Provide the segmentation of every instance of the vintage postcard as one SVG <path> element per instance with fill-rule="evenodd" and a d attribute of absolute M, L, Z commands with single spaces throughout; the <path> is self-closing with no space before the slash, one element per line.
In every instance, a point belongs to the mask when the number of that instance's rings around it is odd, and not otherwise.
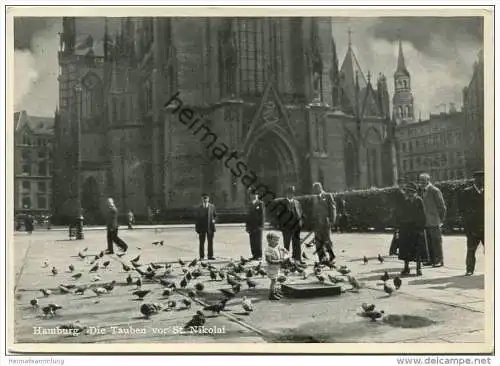
<path fill-rule="evenodd" d="M 7 294 L 8 348 L 11 352 L 288 353 L 491 353 L 493 349 L 494 260 L 493 245 L 493 8 L 421 7 L 228 8 L 222 7 L 18 7 L 7 8 L 7 177 Z"/>

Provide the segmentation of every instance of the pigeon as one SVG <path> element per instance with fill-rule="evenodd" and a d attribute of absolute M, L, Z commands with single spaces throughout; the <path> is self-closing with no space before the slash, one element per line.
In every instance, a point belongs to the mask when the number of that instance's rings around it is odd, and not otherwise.
<path fill-rule="evenodd" d="M 45 297 L 47 297 L 51 295 L 52 293 L 52 291 L 48 289 L 40 289 L 40 290 L 44 296 Z"/>
<path fill-rule="evenodd" d="M 384 313 L 384 311 L 382 310 L 380 311 L 375 311 L 367 312 L 366 314 L 371 320 L 372 321 L 376 321 L 376 319 L 381 318 Z"/>
<path fill-rule="evenodd" d="M 140 308 L 140 312 L 147 318 L 149 318 L 151 315 L 156 314 L 161 310 L 161 306 L 162 305 L 158 304 L 144 303 L 146 304 L 142 304 Z"/>
<path fill-rule="evenodd" d="M 239 282 L 236 281 L 232 278 L 228 276 L 227 279 L 227 283 L 232 286 L 236 286 Z"/>
<path fill-rule="evenodd" d="M 257 285 L 258 284 L 254 281 L 248 278 L 247 277 L 246 283 L 247 281 L 248 288 L 251 289 L 255 288 Z"/>
<path fill-rule="evenodd" d="M 249 278 L 253 276 L 253 273 L 251 269 L 248 269 L 246 273 L 246 277 Z"/>
<path fill-rule="evenodd" d="M 103 264 L 103 268 L 107 268 L 109 266 L 110 262 L 109 259 L 107 262 L 106 260 Z"/>
<path fill-rule="evenodd" d="M 166 287 L 173 287 L 171 286 L 176 284 L 175 283 L 167 280 L 165 279 L 160 279 L 160 284 Z"/>
<path fill-rule="evenodd" d="M 138 268 L 142 266 L 142 264 L 138 262 L 131 262 L 132 266 L 137 269 Z"/>
<path fill-rule="evenodd" d="M 163 297 L 169 297 L 172 293 L 172 289 L 168 288 L 164 290 L 162 294 Z"/>
<path fill-rule="evenodd" d="M 102 258 L 104 255 L 105 254 L 104 251 L 101 251 L 98 256 L 100 257 L 98 258 Z"/>
<path fill-rule="evenodd" d="M 199 310 L 198 310 L 191 320 L 190 320 L 185 324 L 183 329 L 186 330 L 203 326 L 206 322 L 206 319 L 203 313 Z"/>
<path fill-rule="evenodd" d="M 185 277 L 181 280 L 180 285 L 181 286 L 179 287 L 184 288 L 187 286 L 188 282 Z"/>
<path fill-rule="evenodd" d="M 62 294 L 66 294 L 70 292 L 70 289 L 67 288 L 61 285 L 60 284 L 59 289 Z"/>
<path fill-rule="evenodd" d="M 247 262 L 248 264 L 249 260 L 244 258 L 243 256 L 240 256 L 240 263 L 243 267 Z"/>
<path fill-rule="evenodd" d="M 282 275 L 278 277 L 277 280 L 279 283 L 283 283 L 287 281 L 287 277 L 283 275 Z"/>
<path fill-rule="evenodd" d="M 379 262 L 382 264 L 384 262 L 384 258 L 379 254 L 378 253 L 378 257 L 377 257 Z"/>
<path fill-rule="evenodd" d="M 109 293 L 110 292 L 113 290 L 116 283 L 116 282 L 114 279 L 111 283 L 103 285 L 102 287 L 106 289 Z"/>
<path fill-rule="evenodd" d="M 212 271 L 209 272 L 211 280 L 215 281 L 217 278 L 217 273 Z"/>
<path fill-rule="evenodd" d="M 95 264 L 89 271 L 90 272 L 96 272 L 98 270 L 99 266 L 99 264 Z"/>
<path fill-rule="evenodd" d="M 103 295 L 101 294 L 106 294 L 109 292 L 103 287 L 94 287 L 96 288 L 92 288 L 92 291 L 98 296 Z"/>
<path fill-rule="evenodd" d="M 49 262 L 48 260 L 44 260 L 42 264 L 43 269 L 44 268 L 47 268 L 49 266 Z"/>
<path fill-rule="evenodd" d="M 196 266 L 196 265 L 198 261 L 196 258 L 190 262 L 188 266 L 189 267 L 191 268 Z"/>
<path fill-rule="evenodd" d="M 189 290 L 187 293 L 188 296 L 192 299 L 194 299 L 196 296 L 196 294 L 193 290 Z"/>
<path fill-rule="evenodd" d="M 362 306 L 362 308 L 365 313 L 374 311 L 375 307 L 375 305 L 373 304 L 362 303 L 361 308 Z"/>
<path fill-rule="evenodd" d="M 350 269 L 345 266 L 343 266 L 337 269 L 337 270 L 340 274 L 345 275 L 346 275 L 351 272 Z"/>
<path fill-rule="evenodd" d="M 153 279 L 156 274 L 156 272 L 152 271 L 153 272 L 149 272 L 145 274 L 145 278 L 148 279 Z"/>
<path fill-rule="evenodd" d="M 130 262 L 135 263 L 139 261 L 140 257 L 140 255 L 137 256 L 130 261 Z"/>
<path fill-rule="evenodd" d="M 56 311 L 62 309 L 62 306 L 55 304 L 50 304 L 42 308 L 42 310 L 45 315 L 49 315 L 49 314 L 53 316 L 56 315 Z"/>
<path fill-rule="evenodd" d="M 182 259 L 178 259 L 178 262 L 182 267 L 185 266 L 185 263 Z"/>
<path fill-rule="evenodd" d="M 140 288 L 142 285 L 142 279 L 140 278 L 139 277 L 136 281 L 137 288 Z"/>
<path fill-rule="evenodd" d="M 79 295 L 83 295 L 87 289 L 87 287 L 86 286 L 82 286 L 77 288 L 76 288 L 74 292 L 74 294 Z"/>
<path fill-rule="evenodd" d="M 72 263 L 71 265 L 70 263 L 69 267 L 68 267 L 70 272 L 73 272 L 75 268 Z"/>
<path fill-rule="evenodd" d="M 80 259 L 83 259 L 87 256 L 81 252 L 80 253 L 79 251 L 78 256 Z"/>
<path fill-rule="evenodd" d="M 195 285 L 195 289 L 200 292 L 204 290 L 204 284 L 202 283 L 196 283 Z"/>
<path fill-rule="evenodd" d="M 361 286 L 355 277 L 353 276 L 348 275 L 347 277 L 350 285 L 351 285 L 353 290 L 357 290 L 361 289 Z"/>
<path fill-rule="evenodd" d="M 397 276 L 393 279 L 393 283 L 397 291 L 401 287 L 402 283 L 401 277 Z"/>
<path fill-rule="evenodd" d="M 192 276 L 191 272 L 187 272 L 185 276 L 185 277 L 187 281 L 191 281 L 192 280 Z"/>
<path fill-rule="evenodd" d="M 156 241 L 151 243 L 153 244 L 151 245 L 155 245 L 156 246 L 160 244 L 160 241 Z"/>
<path fill-rule="evenodd" d="M 146 269 L 146 272 L 152 272 L 153 270 L 154 269 L 150 266 L 149 265 Z"/>
<path fill-rule="evenodd" d="M 82 273 L 77 273 L 71 276 L 71 277 L 75 280 L 79 279 L 82 275 Z"/>
<path fill-rule="evenodd" d="M 368 259 L 365 255 L 363 258 L 363 263 L 366 265 L 368 263 Z"/>
<path fill-rule="evenodd" d="M 267 272 L 263 269 L 261 268 L 258 272 L 260 275 L 264 277 L 267 276 Z"/>
<path fill-rule="evenodd" d="M 169 302 L 168 300 L 167 306 L 169 309 L 173 309 L 175 308 L 177 304 L 175 300 L 170 300 Z"/>
<path fill-rule="evenodd" d="M 125 272 L 129 272 L 131 270 L 130 266 L 126 265 L 127 264 L 122 263 L 122 268 Z"/>
<path fill-rule="evenodd" d="M 116 254 L 119 258 L 123 257 L 126 253 L 125 252 L 123 253 L 118 253 Z"/>
<path fill-rule="evenodd" d="M 388 281 L 390 278 L 390 277 L 387 271 L 386 270 L 382 276 L 381 275 L 381 280 L 384 282 Z"/>
<path fill-rule="evenodd" d="M 313 247 L 315 245 L 314 240 L 311 241 L 305 244 L 306 247 L 309 248 Z"/>
<path fill-rule="evenodd" d="M 324 283 L 325 282 L 325 278 L 321 275 L 316 275 L 316 276 L 320 283 Z"/>
<path fill-rule="evenodd" d="M 164 266 L 160 265 L 154 263 L 150 263 L 150 267 L 155 270 L 157 270 L 163 268 L 163 267 Z"/>
<path fill-rule="evenodd" d="M 150 290 L 137 290 L 132 293 L 132 294 L 136 296 L 138 296 L 138 298 L 142 300 L 144 297 L 150 293 Z"/>
<path fill-rule="evenodd" d="M 201 260 L 200 264 L 202 268 L 207 268 L 208 264 L 206 262 L 202 261 Z"/>
<path fill-rule="evenodd" d="M 393 288 L 386 284 L 388 283 L 384 282 L 384 291 L 390 296 L 393 292 L 394 291 Z"/>
<path fill-rule="evenodd" d="M 240 292 L 241 290 L 241 284 L 239 283 L 237 284 L 233 286 L 232 285 L 232 289 L 235 294 Z"/>
<path fill-rule="evenodd" d="M 232 290 L 230 289 L 226 289 L 222 288 L 224 289 L 219 289 L 220 292 L 224 294 L 227 298 L 233 298 L 235 296 L 235 292 Z"/>
<path fill-rule="evenodd" d="M 305 252 L 302 252 L 302 258 L 305 259 L 309 259 Z"/>
<path fill-rule="evenodd" d="M 56 268 L 57 267 L 52 267 L 51 271 L 54 276 L 58 274 L 58 272 Z"/>
<path fill-rule="evenodd" d="M 191 301 L 187 299 L 183 299 L 182 301 L 184 305 L 186 308 L 190 308 L 192 303 Z"/>
<path fill-rule="evenodd" d="M 38 308 L 39 306 L 38 301 L 39 300 L 35 298 L 31 300 L 30 301 L 30 305 L 34 308 Z"/>
<path fill-rule="evenodd" d="M 248 299 L 245 295 L 242 300 L 242 306 L 245 311 L 247 314 L 253 311 L 253 305 L 250 299 Z"/>
<path fill-rule="evenodd" d="M 226 276 L 224 271 L 220 270 L 222 271 L 218 271 L 218 274 L 221 280 L 224 280 Z"/>
<path fill-rule="evenodd" d="M 209 305 L 204 307 L 203 310 L 211 311 L 215 313 L 220 314 L 221 311 L 223 311 L 228 300 L 229 299 L 224 299 L 219 302 L 220 303 Z"/>
<path fill-rule="evenodd" d="M 133 279 L 131 275 L 129 274 L 126 279 L 126 281 L 127 285 L 131 285 L 133 283 Z"/>
<path fill-rule="evenodd" d="M 62 286 L 66 287 L 68 289 L 73 289 L 77 286 L 74 284 L 63 284 Z"/>
<path fill-rule="evenodd" d="M 83 249 L 82 250 L 83 253 L 87 252 L 88 248 L 89 247 L 86 247 Z"/>

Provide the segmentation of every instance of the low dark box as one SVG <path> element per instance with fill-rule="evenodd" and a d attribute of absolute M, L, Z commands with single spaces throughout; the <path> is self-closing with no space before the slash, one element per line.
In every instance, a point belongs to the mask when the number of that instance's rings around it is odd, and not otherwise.
<path fill-rule="evenodd" d="M 297 283 L 293 284 L 282 284 L 282 292 L 286 297 L 293 298 L 309 298 L 318 297 L 337 296 L 341 294 L 342 290 L 340 286 L 336 285 L 325 284 L 317 283 Z"/>

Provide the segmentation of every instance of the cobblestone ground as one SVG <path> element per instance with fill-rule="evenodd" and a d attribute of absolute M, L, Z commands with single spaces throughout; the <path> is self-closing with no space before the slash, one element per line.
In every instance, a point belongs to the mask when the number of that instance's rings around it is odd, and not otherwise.
<path fill-rule="evenodd" d="M 181 303 L 186 298 L 186 291 L 175 291 L 168 300 L 162 296 L 164 288 L 157 280 L 145 281 L 142 287 L 151 291 L 142 302 L 131 294 L 137 287 L 127 285 L 125 280 L 128 274 L 122 269 L 122 264 L 139 255 L 143 270 L 150 263 L 172 263 L 173 272 L 167 277 L 178 284 L 183 275 L 178 259 L 188 262 L 198 256 L 197 237 L 191 228 L 159 228 L 151 229 L 122 230 L 120 234 L 129 245 L 128 253 L 120 258 L 115 255 L 106 255 L 98 261 L 100 268 L 96 273 L 89 273 L 92 258 L 105 248 L 105 230 L 86 231 L 84 240 L 67 240 L 67 231 L 37 231 L 31 236 L 24 233 L 15 233 L 12 254 L 15 273 L 15 343 L 39 343 L 188 342 L 243 342 L 247 343 L 272 342 L 417 342 L 425 343 L 485 342 L 484 259 L 482 248 L 478 250 L 477 272 L 474 276 L 464 277 L 465 238 L 461 236 L 444 237 L 445 266 L 441 268 L 424 268 L 422 277 L 405 277 L 401 288 L 389 296 L 384 293 L 380 276 L 386 271 L 393 277 L 401 271 L 401 263 L 394 257 L 387 257 L 391 234 L 334 234 L 337 264 L 346 264 L 362 285 L 360 293 L 344 292 L 340 296 L 308 299 L 283 299 L 277 303 L 268 300 L 269 279 L 259 276 L 253 277 L 258 287 L 250 290 L 244 280 L 241 292 L 228 302 L 226 310 L 218 316 L 208 315 L 205 331 L 219 333 L 193 334 L 179 334 L 179 329 L 199 310 L 207 303 L 213 303 L 223 297 L 218 289 L 231 287 L 225 280 L 212 281 L 203 267 L 203 275 L 189 284 L 187 289 L 192 289 L 195 283 L 203 283 L 205 289 L 199 293 L 188 310 Z M 231 260 L 250 256 L 247 234 L 238 226 L 218 227 L 215 240 L 216 267 L 223 267 Z M 111 293 L 98 296 L 90 290 L 81 295 L 61 294 L 58 285 L 65 284 L 100 286 L 113 280 L 118 282 Z M 77 337 L 42 333 L 46 330 L 76 320 L 93 330 Z M 169 300 L 175 300 L 177 305 L 174 311 L 164 311 L 146 320 L 138 310 L 142 303 L 151 302 L 164 304 Z M 385 319 L 373 322 L 359 315 L 363 302 L 376 304 L 378 309 L 384 310 Z M 55 316 L 44 316 L 40 310 L 33 309 L 29 301 L 37 297 L 41 308 L 52 302 L 62 306 Z M 255 309 L 249 316 L 243 313 L 240 300 L 243 296 L 252 299 Z M 310 275 L 305 281 L 301 276 L 291 274 L 287 283 L 317 283 L 317 279 Z M 313 265 L 313 248 L 307 248 L 308 264 Z M 86 247 L 87 258 L 81 260 L 77 253 Z M 45 298 L 39 290 L 43 288 L 54 292 Z M 376 259 L 379 252 L 385 259 L 382 264 Z M 83 273 L 77 281 L 72 278 L 73 273 Z M 370 259 L 366 265 L 361 259 L 365 255 Z M 76 268 L 72 274 L 68 269 L 71 263 Z M 56 275 L 51 274 L 52 266 L 59 270 Z M 164 240 L 163 246 L 151 242 Z M 137 279 L 139 274 L 132 270 L 132 276 Z M 351 287 L 343 282 L 342 287 L 347 290 Z M 110 264 L 103 269 L 103 263 L 109 260 Z M 333 275 L 340 275 L 332 271 L 325 271 Z"/>

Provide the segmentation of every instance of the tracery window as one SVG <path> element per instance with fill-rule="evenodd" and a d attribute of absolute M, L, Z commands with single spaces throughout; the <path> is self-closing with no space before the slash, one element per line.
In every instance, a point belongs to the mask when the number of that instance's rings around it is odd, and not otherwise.
<path fill-rule="evenodd" d="M 103 107 L 103 96 L 102 83 L 99 77 L 95 73 L 90 73 L 82 80 L 81 101 L 80 99 L 81 107 L 81 111 L 82 125 L 90 129 L 98 127 Z"/>

